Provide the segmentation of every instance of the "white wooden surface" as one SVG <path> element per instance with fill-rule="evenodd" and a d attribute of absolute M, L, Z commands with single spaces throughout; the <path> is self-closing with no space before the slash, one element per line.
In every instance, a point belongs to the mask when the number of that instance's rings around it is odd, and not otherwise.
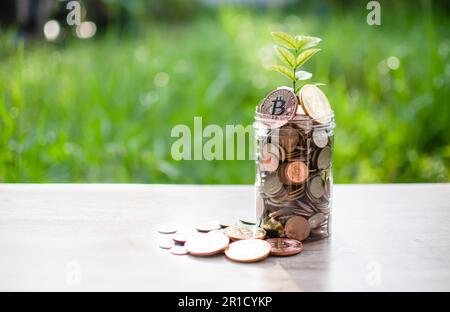
<path fill-rule="evenodd" d="M 270 258 L 264 262 L 252 264 L 239 264 L 228 261 L 225 257 L 199 258 L 188 256 L 175 256 L 156 246 L 155 224 L 171 222 L 187 226 L 210 220 L 230 219 L 251 213 L 253 202 L 253 186 L 213 186 L 73 184 L 69 185 L 0 185 L 0 290 L 57 290 L 61 291 L 98 290 L 193 291 L 326 291 L 366 290 L 373 291 L 450 291 L 450 184 L 368 185 L 336 185 L 334 191 L 332 238 L 308 244 L 302 254 L 286 258 Z"/>

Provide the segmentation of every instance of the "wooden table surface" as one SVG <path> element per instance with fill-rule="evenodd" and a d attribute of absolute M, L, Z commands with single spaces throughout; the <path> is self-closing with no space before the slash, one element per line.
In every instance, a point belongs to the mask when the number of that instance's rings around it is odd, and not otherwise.
<path fill-rule="evenodd" d="M 306 244 L 303 254 L 284 258 L 273 257 L 259 263 L 241 264 L 229 261 L 222 255 L 206 258 L 173 255 L 158 247 L 155 226 L 162 223 L 174 223 L 184 226 L 192 226 L 204 221 L 230 219 L 251 214 L 253 204 L 253 186 L 148 185 L 91 184 L 0 185 L 0 290 L 57 291 L 139 290 L 148 291 L 417 291 L 450 291 L 450 184 L 335 185 L 331 238 Z"/>

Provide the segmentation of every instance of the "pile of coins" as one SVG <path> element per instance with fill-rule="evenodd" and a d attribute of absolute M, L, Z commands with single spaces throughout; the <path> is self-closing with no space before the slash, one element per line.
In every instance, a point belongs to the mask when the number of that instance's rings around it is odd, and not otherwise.
<path fill-rule="evenodd" d="M 224 254 L 230 260 L 243 263 L 261 261 L 270 256 L 287 256 L 301 253 L 303 249 L 302 243 L 298 240 L 283 238 L 266 238 L 267 234 L 265 230 L 255 225 L 246 224 L 242 222 L 229 226 L 220 226 L 221 223 L 213 221 L 196 227 L 196 230 L 178 231 L 174 226 L 160 226 L 157 230 L 160 235 L 159 244 L 160 248 L 169 250 L 173 255 L 186 255 L 206 257 L 220 254 Z"/>
<path fill-rule="evenodd" d="M 300 91 L 299 97 L 295 96 L 292 90 L 286 87 L 275 90 L 268 95 L 257 108 L 255 127 L 257 159 L 256 182 L 256 211 L 259 226 L 266 230 L 269 236 L 291 238 L 299 241 L 320 239 L 329 236 L 329 227 L 331 203 L 333 132 L 334 125 L 333 118 L 333 113 L 326 97 L 318 87 L 313 85 L 305 85 Z"/>

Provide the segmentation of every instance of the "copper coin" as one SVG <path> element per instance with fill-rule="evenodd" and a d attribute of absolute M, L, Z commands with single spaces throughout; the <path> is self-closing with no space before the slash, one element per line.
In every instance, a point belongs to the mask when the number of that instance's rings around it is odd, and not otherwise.
<path fill-rule="evenodd" d="M 300 139 L 296 129 L 291 128 L 287 128 L 285 129 L 280 129 L 279 137 L 278 138 L 280 146 L 282 147 L 289 153 L 293 151 L 299 142 Z M 275 140 L 277 139 L 276 137 Z"/>
<path fill-rule="evenodd" d="M 260 168 L 263 171 L 273 172 L 277 170 L 279 163 L 279 159 L 276 154 L 270 153 L 269 152 L 262 155 L 260 161 L 259 160 Z"/>
<path fill-rule="evenodd" d="M 303 109 L 306 113 L 316 121 L 320 123 L 327 123 L 331 121 L 333 114 L 330 104 L 327 98 L 323 92 L 315 85 L 307 84 L 302 87 L 299 93 L 300 95 L 300 102 Z"/>
<path fill-rule="evenodd" d="M 186 255 L 188 253 L 184 246 L 175 246 L 170 249 L 170 252 L 175 255 Z"/>
<path fill-rule="evenodd" d="M 221 229 L 221 225 L 216 221 L 212 221 L 202 224 L 198 225 L 196 228 L 199 232 L 209 232 L 215 230 Z"/>
<path fill-rule="evenodd" d="M 230 259 L 234 261 L 247 263 L 251 262 L 255 262 L 263 260 L 268 257 L 271 249 L 271 245 L 264 240 L 256 239 L 248 239 L 244 240 L 241 240 L 231 243 L 225 251 L 225 255 Z"/>
<path fill-rule="evenodd" d="M 266 235 L 266 231 L 264 229 L 254 226 L 232 226 L 230 227 L 229 227 L 224 230 L 224 234 L 233 240 L 255 239 L 264 239 Z"/>
<path fill-rule="evenodd" d="M 193 236 L 187 240 L 184 246 L 189 253 L 194 256 L 209 256 L 217 254 L 221 252 L 228 246 L 229 242 L 229 238 L 225 235 L 221 233 L 208 233 L 208 234 Z"/>
<path fill-rule="evenodd" d="M 288 122 L 295 115 L 298 104 L 298 100 L 297 97 L 292 90 L 284 89 L 277 89 L 279 90 L 272 91 L 261 103 L 257 108 L 257 112 L 262 123 L 266 124 L 269 128 L 276 128 L 280 127 Z"/>
<path fill-rule="evenodd" d="M 294 183 L 301 183 L 305 181 L 308 177 L 308 168 L 305 163 L 304 163 L 300 161 L 295 161 L 288 164 L 285 169 L 285 173 L 287 178 Z"/>
<path fill-rule="evenodd" d="M 303 245 L 300 241 L 292 239 L 282 238 L 272 238 L 270 239 L 266 239 L 266 240 L 271 246 L 271 250 L 270 254 L 274 256 L 286 256 L 298 254 L 302 252 L 303 250 Z"/>
<path fill-rule="evenodd" d="M 310 230 L 310 226 L 308 222 L 305 218 L 299 216 L 295 216 L 288 219 L 285 225 L 285 233 L 288 238 L 295 239 L 301 241 L 305 240 L 310 234 L 311 228 Z"/>

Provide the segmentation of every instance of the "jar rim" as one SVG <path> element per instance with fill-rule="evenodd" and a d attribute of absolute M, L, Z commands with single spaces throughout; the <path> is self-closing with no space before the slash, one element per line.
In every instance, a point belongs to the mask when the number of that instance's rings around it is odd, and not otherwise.
<path fill-rule="evenodd" d="M 307 122 L 310 123 L 309 126 L 314 129 L 325 128 L 329 128 L 334 129 L 336 125 L 334 117 L 334 111 L 331 111 L 331 114 L 327 116 L 329 118 L 329 122 L 321 123 L 318 122 L 308 115 L 304 114 L 296 114 L 294 119 L 288 119 L 284 125 L 293 124 L 299 124 Z M 267 119 L 264 114 L 261 114 L 255 111 L 254 124 L 254 128 L 266 128 L 270 129 L 271 127 L 267 124 L 264 123 L 264 120 L 268 120 Z"/>

